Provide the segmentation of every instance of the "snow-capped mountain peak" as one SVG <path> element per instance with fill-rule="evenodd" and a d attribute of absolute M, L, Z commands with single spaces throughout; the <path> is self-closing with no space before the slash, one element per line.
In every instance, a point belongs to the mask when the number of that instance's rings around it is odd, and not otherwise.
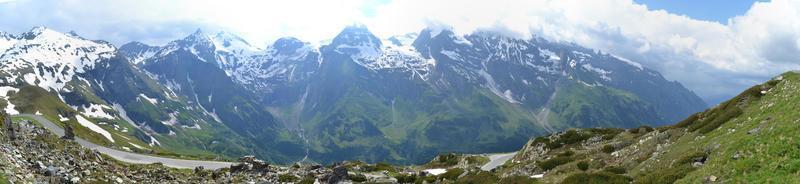
<path fill-rule="evenodd" d="M 348 26 L 333 39 L 331 46 L 339 53 L 351 55 L 354 61 L 374 59 L 381 56 L 382 52 L 381 53 L 382 42 L 365 27 L 361 26 Z"/>
<path fill-rule="evenodd" d="M 228 52 L 239 54 L 248 54 L 261 51 L 261 49 L 255 47 L 250 44 L 245 40 L 237 35 L 227 32 L 222 31 L 216 34 L 211 38 L 217 51 Z"/>
<path fill-rule="evenodd" d="M 46 89 L 59 90 L 68 82 L 72 80 L 75 74 L 82 73 L 94 68 L 100 60 L 111 58 L 115 55 L 116 48 L 109 43 L 87 40 L 76 35 L 69 35 L 44 27 L 37 27 L 25 33 L 18 37 L 10 36 L 1 39 L 0 47 L 7 47 L 0 55 L 0 70 L 4 75 L 8 75 L 5 82 L 24 82 L 32 85 L 36 85 Z"/>

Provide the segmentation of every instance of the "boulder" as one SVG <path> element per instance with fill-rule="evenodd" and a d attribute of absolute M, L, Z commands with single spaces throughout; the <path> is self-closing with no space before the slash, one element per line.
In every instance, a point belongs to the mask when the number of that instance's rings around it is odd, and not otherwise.
<path fill-rule="evenodd" d="M 75 134 L 74 135 L 73 129 L 69 124 L 65 124 L 64 131 L 65 133 L 63 137 L 62 135 L 62 139 L 74 140 Z"/>
<path fill-rule="evenodd" d="M 334 167 L 333 172 L 326 176 L 327 182 L 325 183 L 332 184 L 336 184 L 341 183 L 349 179 L 348 171 L 346 167 L 345 167 L 341 165 Z"/>

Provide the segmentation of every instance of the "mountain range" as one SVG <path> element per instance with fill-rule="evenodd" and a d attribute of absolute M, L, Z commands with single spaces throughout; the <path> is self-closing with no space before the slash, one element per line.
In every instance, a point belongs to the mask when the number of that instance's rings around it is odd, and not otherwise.
<path fill-rule="evenodd" d="M 341 31 L 330 43 L 316 45 L 293 38 L 282 38 L 262 49 L 231 33 L 207 34 L 200 30 L 184 38 L 159 46 L 133 42 L 117 47 L 107 42 L 89 40 L 72 33 L 62 33 L 40 26 L 20 35 L 0 33 L 0 73 L 3 77 L 1 93 L 7 113 L 41 114 L 55 122 L 63 122 L 75 128 L 80 135 L 100 144 L 138 152 L 175 155 L 184 154 L 231 157 L 253 154 L 272 162 L 285 163 L 301 160 L 328 163 L 343 160 L 363 160 L 368 162 L 421 163 L 442 152 L 479 153 L 519 150 L 530 138 L 572 128 L 617 127 L 625 128 L 671 124 L 706 108 L 706 104 L 690 90 L 633 61 L 570 43 L 552 42 L 542 38 L 520 39 L 492 32 L 479 32 L 461 36 L 449 30 L 429 28 L 418 32 L 380 39 L 363 26 L 350 26 Z"/>

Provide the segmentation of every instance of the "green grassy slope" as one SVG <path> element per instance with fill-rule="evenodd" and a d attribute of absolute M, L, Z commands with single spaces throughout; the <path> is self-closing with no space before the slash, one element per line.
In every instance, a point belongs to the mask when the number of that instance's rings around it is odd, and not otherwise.
<path fill-rule="evenodd" d="M 498 176 L 523 173 L 531 175 L 544 173 L 543 183 L 581 183 L 585 182 L 614 183 L 703 183 L 707 182 L 736 183 L 798 183 L 800 176 L 800 129 L 797 125 L 800 121 L 800 105 L 800 73 L 788 72 L 763 84 L 752 87 L 734 98 L 708 110 L 695 114 L 672 126 L 656 128 L 644 127 L 624 130 L 618 129 L 579 129 L 534 139 L 528 142 L 515 158 L 499 169 Z"/>

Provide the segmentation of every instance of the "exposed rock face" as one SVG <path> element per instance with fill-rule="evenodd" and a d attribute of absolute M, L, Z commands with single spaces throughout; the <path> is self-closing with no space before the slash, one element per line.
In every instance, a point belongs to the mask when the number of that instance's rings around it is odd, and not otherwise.
<path fill-rule="evenodd" d="M 342 165 L 334 167 L 334 168 L 332 173 L 326 177 L 327 179 L 327 183 L 330 184 L 337 184 L 349 179 L 347 168 L 340 166 Z"/>
<path fill-rule="evenodd" d="M 3 124 L 8 135 L 9 140 L 13 141 L 16 137 L 16 132 L 12 123 L 10 116 L 6 115 L 4 119 L 3 120 Z"/>
<path fill-rule="evenodd" d="M 68 124 L 66 124 L 64 129 L 65 133 L 65 135 L 61 138 L 63 139 L 74 140 L 75 135 L 73 131 L 73 128 Z"/>

